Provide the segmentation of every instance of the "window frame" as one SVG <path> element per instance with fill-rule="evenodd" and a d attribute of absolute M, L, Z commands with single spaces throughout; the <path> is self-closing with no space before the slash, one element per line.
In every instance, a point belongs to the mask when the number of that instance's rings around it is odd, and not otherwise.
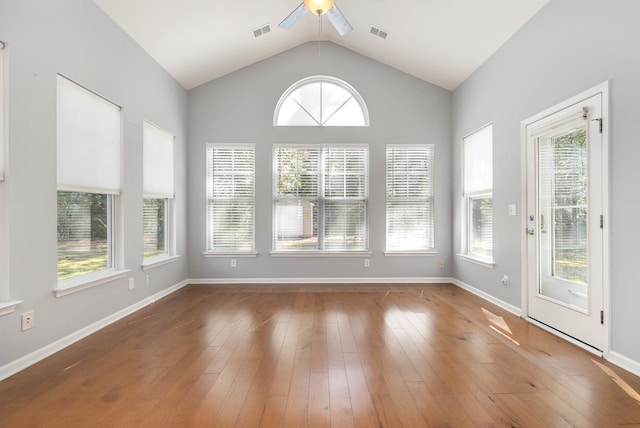
<path fill-rule="evenodd" d="M 370 163 L 370 150 L 368 144 L 274 144 L 272 150 L 273 173 L 272 186 L 272 245 L 271 256 L 367 256 L 371 254 L 369 247 L 370 243 L 369 236 L 369 205 L 370 193 L 369 189 Z M 279 148 L 292 149 L 318 149 L 317 188 L 317 197 L 296 197 L 296 200 L 318 201 L 317 216 L 317 247 L 310 249 L 277 249 L 278 240 L 277 231 L 277 216 L 276 211 L 278 201 L 291 199 L 277 196 L 277 180 L 278 172 L 277 153 Z M 347 149 L 364 150 L 366 164 L 364 169 L 365 177 L 365 197 L 354 198 L 344 197 L 340 198 L 326 196 L 324 182 L 327 175 L 325 168 L 326 150 L 335 149 Z M 343 200 L 347 204 L 360 201 L 364 203 L 364 219 L 363 248 L 355 248 L 327 249 L 325 238 L 326 225 L 325 218 L 327 202 Z"/>
<path fill-rule="evenodd" d="M 435 185 L 434 187 L 435 148 L 435 144 L 387 144 L 385 148 L 385 253 L 386 256 L 405 255 L 411 256 L 416 255 L 436 255 L 435 244 Z M 428 205 L 431 211 L 431 225 L 426 225 L 430 230 L 431 242 L 423 248 L 415 248 L 395 249 L 389 248 L 389 233 L 390 229 L 389 214 L 389 210 L 390 204 L 397 201 L 416 202 L 423 202 Z M 427 169 L 429 187 L 426 196 L 422 197 L 403 197 L 389 196 L 388 187 L 390 177 L 389 170 L 389 151 L 395 149 L 427 149 L 430 162 Z"/>
<path fill-rule="evenodd" d="M 144 254 L 144 243 L 141 268 L 145 270 L 172 262 L 180 258 L 177 254 L 175 204 L 175 135 L 150 121 L 144 119 L 143 124 L 143 211 L 143 241 L 144 239 L 144 210 L 145 200 L 151 199 L 164 200 L 164 253 L 146 257 Z M 165 156 L 161 161 L 170 163 L 172 165 L 166 165 L 159 171 L 152 171 L 152 176 L 160 172 L 169 174 L 169 181 L 165 181 L 164 185 L 165 189 L 160 191 L 146 188 L 145 179 L 153 180 L 153 177 L 146 177 L 149 171 L 145 173 L 147 161 L 152 162 L 153 158 L 147 158 L 145 154 L 145 145 L 146 136 L 148 131 L 158 133 L 166 138 L 165 143 L 170 143 L 170 153 L 163 153 Z M 170 154 L 170 159 L 166 159 L 166 154 Z"/>
<path fill-rule="evenodd" d="M 327 127 L 335 126 L 339 127 L 344 126 L 360 127 L 361 126 L 368 127 L 370 123 L 368 109 L 364 100 L 360 94 L 348 83 L 342 80 L 332 76 L 322 75 L 314 75 L 302 79 L 296 82 L 284 91 L 277 103 L 274 111 L 273 122 L 273 127 L 302 126 L 310 126 Z M 313 125 L 279 125 L 278 121 L 281 109 L 284 104 L 295 91 L 313 83 L 327 83 L 338 86 L 348 92 L 361 109 L 364 122 L 362 125 L 327 125 L 320 123 Z"/>
<path fill-rule="evenodd" d="M 205 220 L 206 224 L 205 245 L 205 250 L 202 254 L 206 257 L 257 257 L 256 245 L 256 241 L 255 237 L 256 233 L 256 173 L 256 145 L 253 143 L 206 143 L 205 170 L 206 181 L 205 208 Z M 210 150 L 215 150 L 216 148 L 229 149 L 248 149 L 252 154 L 252 172 L 253 182 L 252 197 L 239 197 L 231 199 L 245 202 L 251 202 L 253 210 L 251 248 L 247 249 L 240 248 L 238 249 L 224 248 L 216 249 L 210 246 L 209 238 L 212 233 L 211 229 L 214 225 L 210 223 L 209 212 L 210 205 L 216 198 L 208 196 L 213 193 L 213 176 L 209 176 L 209 171 L 213 171 L 215 164 L 215 160 L 212 153 L 211 155 L 213 164 L 209 167 Z M 229 200 L 225 199 L 220 198 L 220 200 Z"/>
<path fill-rule="evenodd" d="M 117 110 L 117 117 L 118 129 L 113 130 L 118 139 L 116 146 L 118 153 L 117 159 L 118 165 L 118 189 L 101 188 L 92 184 L 60 182 L 60 171 L 58 171 L 58 180 L 57 191 L 106 194 L 108 198 L 108 218 L 109 226 L 108 246 L 110 253 L 111 265 L 107 268 L 59 280 L 53 290 L 57 298 L 98 285 L 114 281 L 125 277 L 130 270 L 124 269 L 124 238 L 122 225 L 124 221 L 124 214 L 120 194 L 122 183 L 120 174 L 122 169 L 122 147 L 123 143 L 122 132 L 122 107 L 116 103 L 88 88 L 65 76 L 58 74 L 57 79 L 58 100 L 57 117 L 57 125 L 58 129 L 57 142 L 58 157 L 60 153 L 60 135 L 62 110 L 60 106 L 60 85 L 70 83 L 83 90 L 83 95 L 88 95 L 95 101 L 106 104 Z M 60 169 L 59 158 L 57 168 Z"/>
<path fill-rule="evenodd" d="M 462 251 L 459 255 L 461 259 L 481 266 L 493 269 L 495 266 L 493 245 L 494 241 L 493 227 L 494 221 L 493 214 L 495 211 L 493 205 L 493 123 L 489 123 L 468 134 L 461 139 L 461 174 L 462 192 L 461 213 L 462 225 L 461 229 L 462 245 L 461 243 Z M 468 171 L 467 170 L 467 150 L 467 144 L 487 130 L 490 132 L 490 139 L 489 143 L 491 147 L 490 151 L 491 169 L 490 185 L 482 186 L 478 188 L 466 189 Z M 492 222 L 491 245 L 491 256 L 479 253 L 473 251 L 472 216 L 472 201 L 479 199 L 491 199 L 492 203 Z"/>
<path fill-rule="evenodd" d="M 15 309 L 23 301 L 19 300 L 11 299 L 11 292 L 9 282 L 9 230 L 7 208 L 8 196 L 5 190 L 4 182 L 7 167 L 8 139 L 7 118 L 8 120 L 8 82 L 7 45 L 2 41 L 0 41 L 0 316 L 12 313 Z"/>

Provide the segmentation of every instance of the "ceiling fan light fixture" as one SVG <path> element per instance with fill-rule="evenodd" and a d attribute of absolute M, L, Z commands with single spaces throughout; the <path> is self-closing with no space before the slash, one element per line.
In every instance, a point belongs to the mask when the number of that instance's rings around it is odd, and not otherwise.
<path fill-rule="evenodd" d="M 334 4 L 334 0 L 304 0 L 304 6 L 308 9 L 313 13 L 317 15 L 323 15 L 332 8 Z"/>

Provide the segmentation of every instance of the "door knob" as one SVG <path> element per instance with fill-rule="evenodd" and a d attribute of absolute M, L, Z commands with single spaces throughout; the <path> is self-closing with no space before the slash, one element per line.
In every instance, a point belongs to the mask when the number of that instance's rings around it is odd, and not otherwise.
<path fill-rule="evenodd" d="M 534 235 L 535 233 L 535 232 L 534 228 L 531 227 L 526 229 L 526 233 L 529 235 Z"/>

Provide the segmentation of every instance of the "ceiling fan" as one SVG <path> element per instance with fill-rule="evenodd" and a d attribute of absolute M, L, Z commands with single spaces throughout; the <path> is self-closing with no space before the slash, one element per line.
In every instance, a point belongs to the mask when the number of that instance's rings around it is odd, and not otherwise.
<path fill-rule="evenodd" d="M 352 31 L 352 27 L 334 3 L 334 0 L 305 0 L 301 4 L 288 15 L 278 26 L 284 29 L 290 29 L 309 11 L 319 16 L 326 14 L 329 20 L 336 30 L 342 36 Z"/>

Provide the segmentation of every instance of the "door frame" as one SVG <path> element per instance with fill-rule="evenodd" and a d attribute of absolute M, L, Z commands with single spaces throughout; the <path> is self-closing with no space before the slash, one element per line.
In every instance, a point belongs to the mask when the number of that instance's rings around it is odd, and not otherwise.
<path fill-rule="evenodd" d="M 527 147 L 527 126 L 556 112 L 599 94 L 602 94 L 602 197 L 603 233 L 603 303 L 605 334 L 602 356 L 606 359 L 610 352 L 611 339 L 610 258 L 610 242 L 609 187 L 610 183 L 609 160 L 609 126 L 610 122 L 609 109 L 609 81 L 605 81 L 583 92 L 556 104 L 528 118 L 521 121 L 521 225 L 521 316 L 530 322 L 588 351 L 599 354 L 600 352 L 576 339 L 537 321 L 529 318 L 529 308 L 528 299 L 530 286 L 535 288 L 536 284 L 529 284 L 528 273 L 528 240 L 526 232 L 528 225 L 527 215 L 530 211 L 527 202 L 527 175 L 528 170 Z"/>

